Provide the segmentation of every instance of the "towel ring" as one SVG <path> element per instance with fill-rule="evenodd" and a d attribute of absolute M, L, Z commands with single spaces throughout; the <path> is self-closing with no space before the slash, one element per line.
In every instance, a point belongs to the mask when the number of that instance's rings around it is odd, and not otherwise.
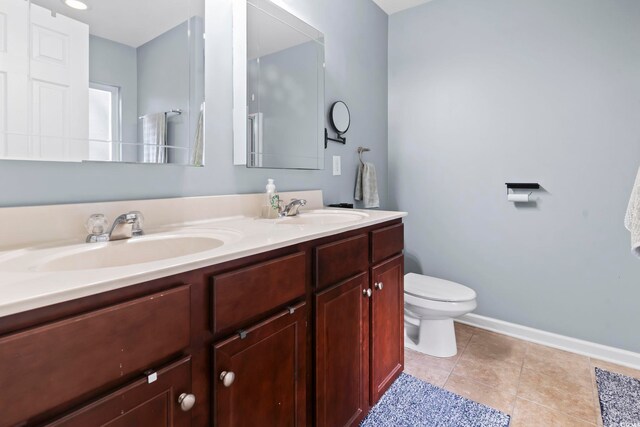
<path fill-rule="evenodd" d="M 358 153 L 359 159 L 362 165 L 364 165 L 364 162 L 362 158 L 362 153 L 365 152 L 372 151 L 368 148 L 364 147 L 358 147 L 357 151 Z"/>

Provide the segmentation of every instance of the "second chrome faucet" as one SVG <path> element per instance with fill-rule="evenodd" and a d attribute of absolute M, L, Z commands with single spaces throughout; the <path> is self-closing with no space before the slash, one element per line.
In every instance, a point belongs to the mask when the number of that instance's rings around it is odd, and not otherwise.
<path fill-rule="evenodd" d="M 290 202 L 279 210 L 279 216 L 281 217 L 294 216 L 298 214 L 300 207 L 306 206 L 307 201 L 304 199 L 292 199 Z"/>

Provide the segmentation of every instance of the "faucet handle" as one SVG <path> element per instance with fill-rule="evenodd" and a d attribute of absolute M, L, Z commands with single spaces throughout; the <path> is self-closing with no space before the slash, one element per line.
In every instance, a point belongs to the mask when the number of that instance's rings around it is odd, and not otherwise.
<path fill-rule="evenodd" d="M 85 224 L 85 228 L 90 235 L 101 235 L 106 233 L 109 224 L 105 215 L 101 214 L 92 214 L 88 219 Z"/>
<path fill-rule="evenodd" d="M 143 215 L 140 211 L 132 211 L 127 214 L 128 218 L 129 216 L 133 216 L 132 234 L 138 236 L 144 234 L 143 229 L 144 221 L 145 219 Z"/>

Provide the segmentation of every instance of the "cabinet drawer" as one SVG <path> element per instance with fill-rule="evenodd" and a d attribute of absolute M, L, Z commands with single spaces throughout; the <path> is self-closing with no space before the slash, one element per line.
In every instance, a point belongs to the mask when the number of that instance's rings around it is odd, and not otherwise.
<path fill-rule="evenodd" d="M 306 270 L 305 253 L 301 252 L 269 261 L 231 272 L 213 277 L 213 317 L 212 331 L 216 334 L 223 331 L 239 327 L 245 323 L 282 305 L 304 295 L 305 291 Z"/>
<path fill-rule="evenodd" d="M 402 223 L 376 230 L 371 232 L 371 257 L 373 263 L 386 259 L 403 251 L 404 247 L 404 225 Z"/>
<path fill-rule="evenodd" d="M 131 374 L 144 371 L 154 364 L 179 352 L 190 345 L 190 286 L 177 288 L 38 327 L 0 338 L 0 376 L 2 384 L 0 388 L 0 426 L 12 425 L 71 402 L 104 386 L 114 383 Z M 34 390 L 47 390 L 34 397 Z"/>
<path fill-rule="evenodd" d="M 191 426 L 191 413 L 181 409 L 178 399 L 181 393 L 191 393 L 191 368 L 190 357 L 186 357 L 157 371 L 157 378 L 153 383 L 148 382 L 147 377 L 143 377 L 99 399 L 89 403 L 61 418 L 47 424 L 46 427 L 79 427 L 108 425 L 113 426 L 143 426 L 166 427 L 184 427 Z"/>
<path fill-rule="evenodd" d="M 322 288 L 339 282 L 345 280 L 358 274 L 367 271 L 368 267 L 368 238 L 366 234 L 334 242 L 320 246 L 315 250 L 316 286 Z"/>

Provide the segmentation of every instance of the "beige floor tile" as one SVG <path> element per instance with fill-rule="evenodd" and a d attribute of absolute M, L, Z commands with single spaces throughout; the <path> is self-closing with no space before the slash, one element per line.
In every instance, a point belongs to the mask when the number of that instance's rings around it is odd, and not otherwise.
<path fill-rule="evenodd" d="M 553 376 L 557 378 L 561 381 L 576 381 L 588 384 L 592 382 L 591 368 L 589 358 L 584 356 L 536 344 L 529 343 L 526 355 L 524 361 L 524 367 L 538 372 L 542 374 Z"/>
<path fill-rule="evenodd" d="M 595 425 L 567 415 L 561 412 L 550 409 L 522 399 L 517 399 L 515 405 L 512 420 L 510 427 L 587 427 Z"/>
<path fill-rule="evenodd" d="M 522 398 L 586 421 L 590 423 L 596 423 L 596 413 L 594 405 L 592 385 L 582 382 L 567 380 L 563 380 L 557 377 L 545 375 L 538 372 L 526 368 L 523 369 L 517 394 L 518 398 Z"/>
<path fill-rule="evenodd" d="M 513 404 L 515 400 L 515 394 L 509 393 L 501 389 L 490 387 L 486 385 L 474 382 L 465 377 L 451 374 L 445 384 L 444 388 L 450 391 L 466 398 L 493 408 L 508 414 L 512 413 Z"/>
<path fill-rule="evenodd" d="M 465 351 L 452 372 L 456 375 L 461 376 L 488 386 L 500 389 L 506 393 L 512 394 L 516 393 L 521 366 L 517 364 L 496 359 L 491 359 L 487 360 L 472 358 L 465 358 L 466 351 Z"/>
<path fill-rule="evenodd" d="M 456 340 L 458 352 L 458 356 L 462 353 L 468 344 L 471 338 L 477 329 L 473 327 L 463 324 L 456 322 L 454 322 L 456 336 Z"/>
<path fill-rule="evenodd" d="M 594 408 L 596 415 L 597 426 L 603 427 L 603 423 L 601 411 L 599 398 L 598 394 L 597 387 L 594 382 L 593 387 L 594 404 Z"/>
<path fill-rule="evenodd" d="M 473 335 L 463 353 L 461 358 L 481 360 L 488 360 L 495 359 L 506 362 L 518 364 L 522 364 L 527 350 L 527 342 L 514 338 L 485 331 L 479 331 Z"/>
<path fill-rule="evenodd" d="M 438 369 L 450 373 L 455 365 L 460 355 L 457 355 L 452 357 L 444 358 L 435 357 L 431 356 L 406 348 L 405 349 L 405 360 L 409 359 L 414 361 L 425 367 L 430 368 Z"/>
<path fill-rule="evenodd" d="M 591 359 L 591 364 L 593 367 L 597 367 L 602 369 L 632 377 L 640 380 L 640 370 L 638 370 L 618 365 L 608 362 L 595 359 Z"/>
<path fill-rule="evenodd" d="M 443 387 L 449 375 L 449 371 L 445 371 L 422 364 L 417 359 L 405 359 L 405 365 L 404 372 L 429 383 L 439 387 Z"/>
<path fill-rule="evenodd" d="M 592 368 L 590 368 L 590 372 L 592 384 L 592 391 L 594 403 L 594 408 L 596 415 L 596 420 L 599 427 L 603 426 L 600 404 L 598 393 L 597 384 L 596 382 L 595 371 L 592 366 Z"/>

